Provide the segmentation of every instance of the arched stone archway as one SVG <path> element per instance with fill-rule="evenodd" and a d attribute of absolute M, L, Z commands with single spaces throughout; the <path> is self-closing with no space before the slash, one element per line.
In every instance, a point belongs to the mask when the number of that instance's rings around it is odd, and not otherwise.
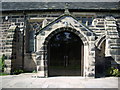
<path fill-rule="evenodd" d="M 65 28 L 60 28 L 50 34 L 46 39 L 44 43 L 45 46 L 47 46 L 47 48 L 44 48 L 47 53 L 47 66 L 45 67 L 49 68 L 47 70 L 48 73 L 45 74 L 50 74 L 47 76 L 56 75 L 62 75 L 73 76 L 80 75 L 78 76 L 83 76 L 84 66 L 84 49 L 83 51 L 84 47 L 83 42 L 80 38 L 79 32 L 76 32 L 75 34 L 75 30 L 71 28 L 67 28 L 63 27 Z M 74 36 L 75 37 L 70 37 L 67 43 L 67 45 L 65 41 L 64 40 L 66 39 L 63 35 L 62 38 L 64 39 L 63 41 L 59 41 L 56 43 L 62 45 L 62 47 L 57 48 L 56 52 L 51 52 L 52 50 L 54 51 L 56 50 L 51 49 L 51 46 L 49 45 L 55 44 L 53 38 L 54 37 L 59 34 L 60 36 L 60 34 L 65 35 L 64 33 L 67 33 Z M 59 69 L 52 68 L 51 70 L 50 65 L 51 64 L 52 64 L 52 61 L 54 61 L 53 63 L 60 64 L 58 68 L 59 68 Z M 56 58 L 55 57 L 54 55 L 54 58 L 52 58 L 52 54 L 50 54 L 52 53 L 56 56 L 58 62 L 58 59 L 59 61 L 59 63 L 52 59 Z M 72 60 L 72 58 L 76 59 L 77 60 Z M 76 41 L 72 40 L 74 39 L 78 40 Z M 59 60 L 60 58 L 62 59 L 62 61 Z M 72 46 L 75 44 L 77 46 Z M 57 65 L 53 65 L 51 67 L 55 66 Z M 62 51 L 62 52 L 59 51 L 63 50 Z M 58 54 L 55 53 L 60 53 Z M 79 62 L 77 63 L 74 62 Z M 60 73 L 58 72 L 61 71 Z M 86 40 L 85 38 L 84 40 Z M 62 62 L 62 66 L 61 64 Z M 54 71 L 52 70 L 54 69 Z M 73 54 L 75 55 L 72 55 Z"/>
<path fill-rule="evenodd" d="M 49 32 L 49 34 L 47 36 L 43 37 L 40 38 L 43 39 L 43 44 L 42 42 L 39 52 L 38 50 L 39 57 L 38 55 L 38 60 L 37 60 L 39 64 L 38 65 L 37 71 L 41 73 L 41 75 L 45 76 L 43 77 L 48 77 L 48 51 L 47 46 L 51 38 L 58 33 L 67 31 L 68 32 L 70 32 L 74 34 L 81 39 L 81 40 L 83 44 L 82 49 L 84 49 L 80 51 L 82 51 L 82 57 L 83 55 L 81 62 L 82 63 L 81 68 L 82 66 L 81 73 L 82 71 L 81 75 L 85 77 L 89 76 L 94 77 L 95 71 L 94 73 L 95 67 L 94 62 L 95 64 L 94 52 L 95 48 L 94 50 L 94 44 L 91 37 L 88 38 L 90 39 L 92 40 L 88 42 L 88 39 L 86 35 L 86 37 L 77 30 L 70 27 L 62 27 L 60 28 L 59 28 L 55 30 L 52 31 L 54 32 Z M 90 52 L 91 51 L 93 52 Z"/>
<path fill-rule="evenodd" d="M 47 46 L 51 38 L 58 33 L 62 32 L 60 31 L 66 32 L 64 31 L 70 32 L 74 34 L 79 37 L 83 44 L 83 48 L 82 48 L 84 52 L 81 54 L 83 54 L 83 58 L 82 63 L 84 64 L 82 64 L 83 69 L 82 69 L 83 71 L 82 76 L 87 77 L 94 77 L 95 75 L 95 44 L 94 46 L 95 40 L 95 34 L 93 32 L 83 25 L 76 20 L 75 19 L 75 18 L 71 16 L 70 16 L 65 15 L 61 16 L 55 20 L 54 21 L 43 28 L 38 32 L 36 34 L 36 58 L 37 68 L 37 72 L 40 73 L 39 76 L 44 77 L 48 77 L 48 55 Z"/>

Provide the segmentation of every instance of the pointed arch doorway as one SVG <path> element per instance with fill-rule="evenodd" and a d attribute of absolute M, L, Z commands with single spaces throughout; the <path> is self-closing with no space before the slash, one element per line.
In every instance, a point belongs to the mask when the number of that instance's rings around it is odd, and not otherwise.
<path fill-rule="evenodd" d="M 47 46 L 48 52 L 48 76 L 81 76 L 83 73 L 83 45 L 82 41 L 79 36 L 78 36 L 72 32 L 66 31 L 62 31 L 58 33 L 51 37 Z"/>

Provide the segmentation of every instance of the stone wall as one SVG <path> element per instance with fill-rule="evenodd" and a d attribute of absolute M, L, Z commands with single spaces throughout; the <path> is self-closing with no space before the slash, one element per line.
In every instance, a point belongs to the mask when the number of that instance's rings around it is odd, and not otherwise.
<path fill-rule="evenodd" d="M 36 56 L 33 52 L 32 54 L 26 53 L 24 59 L 24 71 L 28 71 L 33 72 L 31 71 L 36 71 L 37 66 L 36 65 L 36 59 L 35 58 Z"/>
<path fill-rule="evenodd" d="M 115 61 L 110 63 L 113 64 L 120 64 L 120 52 L 119 54 L 120 50 L 118 49 L 120 49 L 119 45 L 120 41 L 119 43 L 120 39 L 119 32 L 118 32 L 115 18 L 111 17 L 106 17 L 105 21 L 106 25 L 105 27 L 107 35 L 106 33 L 106 56 L 111 56 L 114 60 Z"/>
<path fill-rule="evenodd" d="M 19 13 L 14 13 L 4 14 L 3 12 L 3 19 L 2 28 L 4 28 L 0 31 L 3 32 L 7 30 L 5 29 L 9 29 L 10 26 L 15 26 L 19 28 L 19 31 L 21 31 L 25 30 L 25 33 L 19 32 L 20 37 L 16 37 L 18 38 L 16 39 L 21 38 L 19 42 L 17 42 L 16 51 L 16 59 L 11 59 L 11 65 L 12 69 L 17 69 L 18 67 L 23 68 L 27 71 L 30 71 L 37 70 L 40 76 L 47 76 L 47 68 L 46 64 L 47 62 L 46 57 L 47 59 L 47 53 L 45 50 L 46 45 L 44 45 L 45 40 L 50 37 L 48 36 L 51 34 L 51 38 L 56 32 L 53 31 L 55 31 L 59 28 L 65 27 L 69 27 L 74 29 L 74 31 L 73 32 L 77 34 L 84 42 L 84 56 L 85 54 L 84 58 L 84 68 L 83 72 L 84 72 L 83 76 L 87 77 L 90 76 L 94 76 L 95 72 L 95 64 L 98 59 L 98 63 L 99 63 L 101 58 L 104 63 L 104 59 L 105 57 L 106 63 L 110 58 L 108 57 L 111 57 L 112 61 L 110 61 L 110 64 L 115 65 L 120 63 L 120 46 L 119 48 L 120 40 L 120 20 L 119 13 L 105 12 L 104 13 L 98 12 L 72 12 L 72 15 L 68 18 L 62 17 L 64 18 L 54 21 L 56 19 L 61 15 L 64 13 L 62 12 L 30 12 L 26 13 L 26 17 L 23 13 Z M 33 29 L 36 33 L 39 32 L 38 36 L 34 36 L 36 40 L 33 52 L 29 52 L 29 31 L 32 31 Z M 91 17 L 93 21 L 92 24 L 88 25 L 88 21 L 83 22 L 84 17 L 88 18 Z M 6 49 L 2 48 L 1 51 L 0 55 L 7 53 Z M 105 45 L 105 50 L 101 50 L 101 46 L 104 47 L 102 43 L 105 39 L 106 41 L 104 45 Z M 114 17 L 106 17 L 106 15 L 110 16 L 111 15 L 116 17 L 112 18 Z M 8 71 L 7 70 L 6 68 L 6 72 L 10 72 L 10 67 Z M 3 44 L 5 43 L 3 42 L 2 42 L 2 46 L 7 46 Z M 0 37 L 1 41 L 5 39 Z M 74 20 L 70 18 L 74 18 L 76 20 Z M 6 62 L 6 64 L 10 65 L 10 64 Z M 70 17 L 73 15 L 74 15 L 74 17 Z M 1 36 L 4 37 L 4 34 Z M 54 34 L 50 33 L 54 32 Z M 24 33 L 24 37 L 22 36 Z M 49 23 L 54 22 L 51 24 Z M 87 39 L 87 40 L 84 39 L 88 38 Z M 11 53 L 13 52 L 12 50 Z"/>

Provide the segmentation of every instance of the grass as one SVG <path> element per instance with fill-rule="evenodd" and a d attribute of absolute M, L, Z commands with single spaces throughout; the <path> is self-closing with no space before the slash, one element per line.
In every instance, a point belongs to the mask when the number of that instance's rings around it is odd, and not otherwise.
<path fill-rule="evenodd" d="M 0 73 L 0 76 L 3 76 L 10 75 L 5 73 Z"/>

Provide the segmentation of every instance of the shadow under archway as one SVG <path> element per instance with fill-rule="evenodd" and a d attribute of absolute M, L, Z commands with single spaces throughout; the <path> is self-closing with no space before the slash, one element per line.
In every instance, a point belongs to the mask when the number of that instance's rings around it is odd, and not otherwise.
<path fill-rule="evenodd" d="M 83 72 L 82 72 L 83 67 L 82 63 L 83 65 L 82 57 L 83 59 L 83 45 L 82 41 L 79 36 L 78 36 L 71 32 L 67 31 L 62 31 L 58 33 L 51 37 L 51 38 L 48 43 L 47 47 L 48 55 L 48 76 L 81 76 Z"/>

